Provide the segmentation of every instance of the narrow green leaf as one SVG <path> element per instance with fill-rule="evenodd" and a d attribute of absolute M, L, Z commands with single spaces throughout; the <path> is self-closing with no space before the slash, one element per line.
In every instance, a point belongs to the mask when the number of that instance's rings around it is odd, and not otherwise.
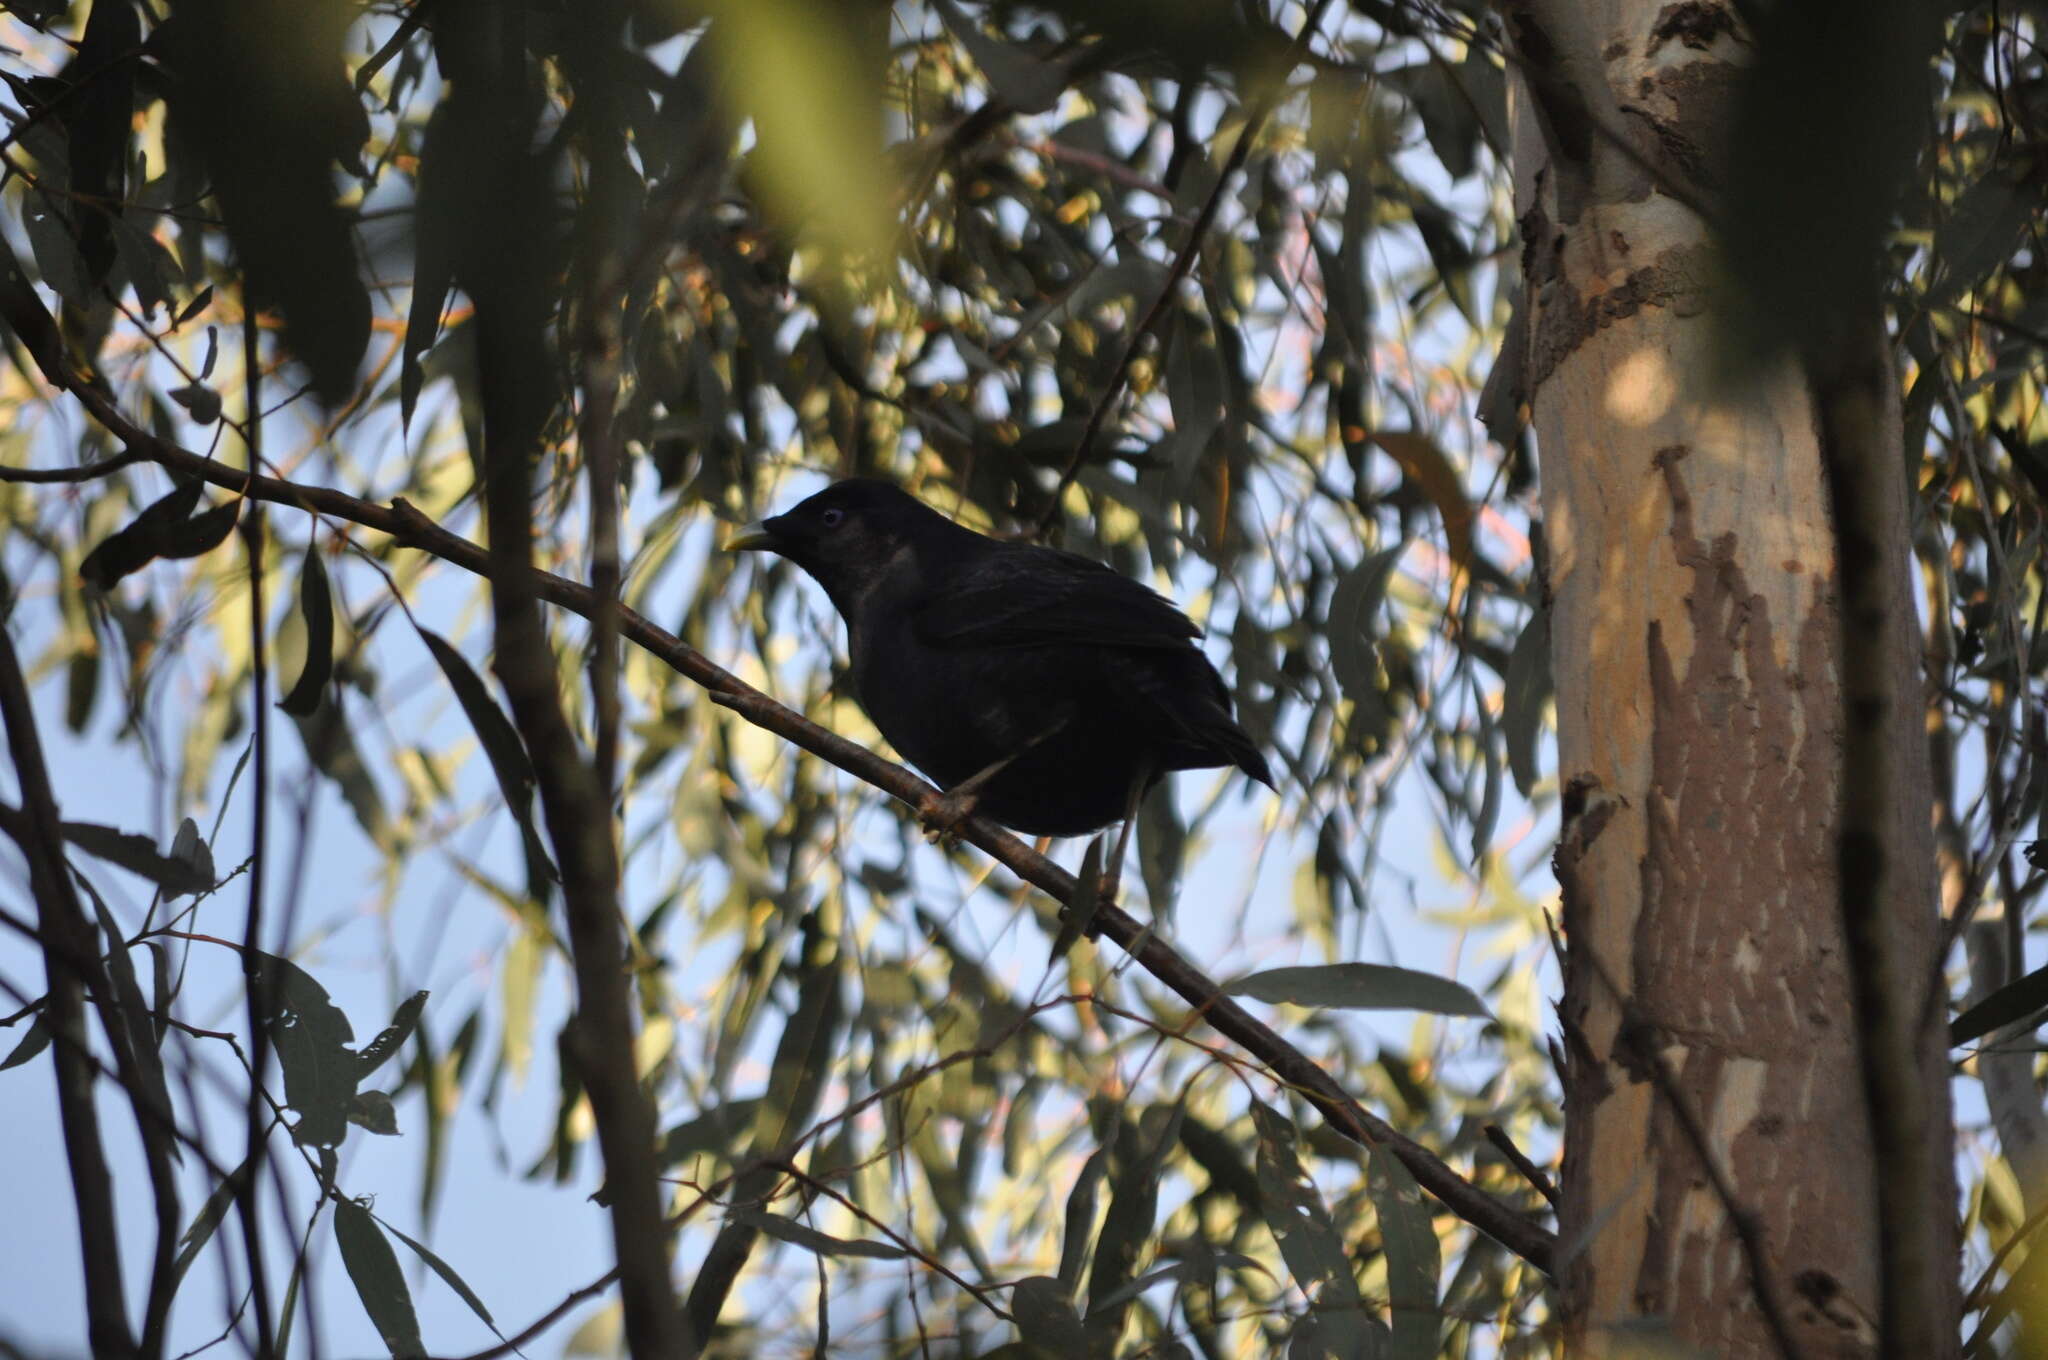
<path fill-rule="evenodd" d="M 95 546 L 80 564 L 80 576 L 89 584 L 106 591 L 124 577 L 146 565 L 158 555 L 157 543 L 176 525 L 186 520 L 199 503 L 204 485 L 196 480 L 184 483 L 143 509 L 133 521 Z"/>
<path fill-rule="evenodd" d="M 1095 1235 L 1095 1223 L 1100 1191 L 1108 1170 L 1108 1151 L 1098 1147 L 1084 1163 L 1067 1198 L 1064 1215 L 1064 1233 L 1058 1280 L 1069 1297 L 1077 1294 L 1082 1276 L 1088 1266 L 1089 1254 Z"/>
<path fill-rule="evenodd" d="M 172 330 L 175 331 L 191 321 L 211 303 L 214 291 L 213 284 L 206 284 L 178 312 L 173 321 Z"/>
<path fill-rule="evenodd" d="M 193 1261 L 211 1239 L 242 1186 L 247 1180 L 255 1161 L 249 1159 L 222 1180 L 203 1203 L 180 1240 L 180 1250 L 172 1265 L 171 1277 L 173 1282 L 181 1280 Z"/>
<path fill-rule="evenodd" d="M 301 572 L 299 586 L 300 608 L 306 635 L 305 660 L 297 680 L 290 692 L 279 701 L 279 707 L 293 716 L 310 717 L 320 704 L 325 687 L 332 677 L 334 661 L 334 625 L 330 586 L 316 542 L 309 542 Z"/>
<path fill-rule="evenodd" d="M 151 940 L 144 943 L 151 956 L 152 970 L 152 1037 L 154 1046 L 160 1049 L 169 1024 L 172 1003 L 175 998 L 176 984 L 169 950 L 159 941 Z"/>
<path fill-rule="evenodd" d="M 430 992 L 423 990 L 414 993 L 398 1006 L 389 1025 L 358 1051 L 359 1076 L 366 1077 L 391 1057 L 412 1035 L 416 1029 Z"/>
<path fill-rule="evenodd" d="M 1343 1240 L 1300 1162 L 1297 1150 L 1299 1135 L 1290 1119 L 1257 1100 L 1251 1106 L 1257 1133 L 1257 1172 L 1262 1214 L 1291 1272 L 1304 1292 L 1340 1309 L 1361 1310 L 1363 1303 Z"/>
<path fill-rule="evenodd" d="M 1328 635 L 1332 670 L 1346 697 L 1358 705 L 1381 704 L 1381 668 L 1373 649 L 1378 636 L 1376 614 L 1384 598 L 1394 569 L 1407 543 L 1402 542 L 1368 556 L 1341 576 L 1332 592 L 1328 612 Z"/>
<path fill-rule="evenodd" d="M 481 1300 L 457 1272 L 440 1257 L 424 1245 L 389 1224 L 382 1224 L 386 1231 L 407 1245 L 457 1293 L 479 1318 L 495 1332 L 497 1328 L 493 1318 Z"/>
<path fill-rule="evenodd" d="M 695 1157 L 709 1155 L 728 1161 L 740 1156 L 744 1146 L 744 1135 L 755 1123 L 761 1103 L 760 1097 L 750 1097 L 714 1106 L 692 1119 L 669 1129 L 662 1137 L 658 1154 L 659 1165 L 665 1168 L 679 1166 Z"/>
<path fill-rule="evenodd" d="M 755 1228 L 767 1235 L 821 1256 L 856 1257 L 891 1260 L 904 1258 L 908 1253 L 891 1243 L 864 1239 L 842 1239 L 821 1232 L 783 1216 L 741 1207 L 728 1216 L 733 1220 Z"/>
<path fill-rule="evenodd" d="M 483 748 L 499 784 L 506 806 L 520 828 L 528 863 L 530 892 L 558 877 L 543 847 L 532 813 L 534 779 L 530 759 L 515 728 L 490 695 L 480 677 L 455 648 L 437 634 L 422 627 L 420 635 L 441 668 Z"/>
<path fill-rule="evenodd" d="M 1053 107 L 1065 85 L 1068 72 L 1063 65 L 1042 59 L 1020 47 L 1004 41 L 984 31 L 977 21 L 943 0 L 934 5 L 946 27 L 967 51 L 995 94 L 1010 111 L 1020 114 L 1037 114 Z"/>
<path fill-rule="evenodd" d="M 52 1033 L 39 1012 L 21 1039 L 4 1060 L 0 1060 L 0 1072 L 24 1064 L 36 1057 L 50 1045 Z"/>
<path fill-rule="evenodd" d="M 238 497 L 194 516 L 168 525 L 157 534 L 154 541 L 156 555 L 166 559 L 187 559 L 203 555 L 217 547 L 232 533 L 237 524 L 244 501 Z"/>
<path fill-rule="evenodd" d="M 2044 966 L 1998 989 L 1957 1016 L 1950 1024 L 1951 1045 L 1965 1044 L 2003 1027 L 2029 1018 L 2048 1008 L 2048 966 Z"/>
<path fill-rule="evenodd" d="M 1114 1142 L 1110 1203 L 1095 1245 L 1087 1299 L 1091 1330 L 1102 1344 L 1112 1346 L 1124 1322 L 1119 1310 L 1107 1308 L 1103 1301 L 1122 1290 L 1135 1274 L 1136 1265 L 1154 1234 L 1159 1187 L 1168 1156 L 1178 1147 L 1178 1132 L 1182 1112 L 1180 1106 L 1153 1105 L 1134 1124 L 1126 1118 Z"/>
<path fill-rule="evenodd" d="M 1538 777 L 1538 743 L 1542 732 L 1544 709 L 1554 689 L 1550 652 L 1550 621 L 1548 607 L 1539 601 L 1520 633 L 1509 656 L 1504 679 L 1502 723 L 1509 766 L 1518 792 L 1525 798 L 1530 796 Z"/>
<path fill-rule="evenodd" d="M 98 695 L 101 655 L 96 640 L 86 633 L 81 636 L 67 666 L 67 696 L 65 722 L 68 730 L 75 734 L 83 734 L 90 721 L 92 711 Z"/>
<path fill-rule="evenodd" d="M 370 1212 L 356 1200 L 344 1198 L 335 1201 L 334 1232 L 344 1265 L 368 1314 L 394 1360 L 424 1360 L 425 1352 L 412 1299 L 396 1256 Z"/>
<path fill-rule="evenodd" d="M 1258 972 L 1233 981 L 1223 988 L 1224 994 L 1249 996 L 1270 1003 L 1320 1008 L 1420 1010 L 1445 1015 L 1491 1018 L 1483 1002 L 1465 985 L 1435 975 L 1389 965 L 1350 963 L 1333 965 L 1285 967 Z"/>
<path fill-rule="evenodd" d="M 191 858 L 161 855 L 150 837 L 93 823 L 64 821 L 61 825 L 65 837 L 88 853 L 155 883 L 172 899 L 204 891 L 215 886 L 211 875 L 201 876 Z"/>
<path fill-rule="evenodd" d="M 1155 1269 L 1130 1281 L 1092 1306 L 1088 1315 L 1091 1318 L 1129 1302 L 1155 1285 L 1167 1281 L 1207 1283 L 1213 1281 L 1220 1266 L 1228 1266 L 1237 1271 L 1255 1273 L 1271 1279 L 1271 1272 L 1253 1258 L 1236 1252 L 1214 1251 L 1199 1256 L 1180 1259 Z"/>
<path fill-rule="evenodd" d="M 156 1117 L 140 1120 L 140 1132 L 145 1141 L 159 1142 L 161 1151 L 173 1161 L 182 1160 L 182 1147 L 170 1132 L 175 1116 L 161 1054 L 157 1046 L 155 1018 L 150 1003 L 142 993 L 127 941 L 103 898 L 82 875 L 77 878 L 94 905 L 97 920 L 105 939 L 107 970 L 121 1033 L 108 1035 L 126 1054 L 135 1071 L 134 1081 L 141 1089 L 130 1094 L 150 1106 Z"/>
<path fill-rule="evenodd" d="M 1444 1317 L 1437 1304 L 1441 1254 L 1428 1205 L 1414 1176 L 1384 1147 L 1375 1147 L 1370 1154 L 1367 1171 L 1367 1191 L 1377 1214 L 1382 1246 L 1385 1253 L 1391 1333 L 1389 1360 L 1436 1360 Z"/>
<path fill-rule="evenodd" d="M 308 717 L 291 716 L 315 768 L 339 790 L 365 834 L 378 846 L 390 848 L 396 840 L 380 790 L 363 759 L 335 692 L 329 692 L 325 701 Z"/>
<path fill-rule="evenodd" d="M 1483 695 L 1479 694 L 1476 679 L 1473 688 L 1473 699 L 1479 722 L 1478 758 L 1482 761 L 1484 778 L 1481 804 L 1473 818 L 1470 844 L 1472 865 L 1480 865 L 1490 845 L 1501 806 L 1502 778 L 1502 759 L 1495 737 L 1496 723 Z"/>
<path fill-rule="evenodd" d="M 1060 924 L 1050 953 L 1049 962 L 1058 962 L 1080 938 L 1091 931 L 1100 907 L 1100 894 L 1103 870 L 1105 836 L 1091 839 L 1076 877 L 1076 887 L 1060 916 Z"/>

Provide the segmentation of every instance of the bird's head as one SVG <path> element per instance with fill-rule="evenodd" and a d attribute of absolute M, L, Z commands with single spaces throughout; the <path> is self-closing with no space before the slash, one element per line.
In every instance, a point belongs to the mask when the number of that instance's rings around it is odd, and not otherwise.
<path fill-rule="evenodd" d="M 875 479 L 849 479 L 833 484 L 785 512 L 742 527 L 725 542 L 729 550 L 766 550 L 778 553 L 811 573 L 841 607 L 871 584 L 920 549 L 966 532 L 899 488 Z"/>

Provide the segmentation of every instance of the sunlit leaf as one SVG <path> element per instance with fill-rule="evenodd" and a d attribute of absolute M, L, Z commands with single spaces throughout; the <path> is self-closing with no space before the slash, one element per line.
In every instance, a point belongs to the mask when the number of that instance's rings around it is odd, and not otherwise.
<path fill-rule="evenodd" d="M 874 59 L 886 14 L 815 0 L 708 0 L 701 8 L 714 18 L 711 34 L 724 75 L 718 91 L 739 117 L 752 118 L 758 139 L 752 158 L 760 191 L 788 223 L 855 255 L 883 257 L 894 251 L 894 189 L 881 154 L 881 99 Z"/>

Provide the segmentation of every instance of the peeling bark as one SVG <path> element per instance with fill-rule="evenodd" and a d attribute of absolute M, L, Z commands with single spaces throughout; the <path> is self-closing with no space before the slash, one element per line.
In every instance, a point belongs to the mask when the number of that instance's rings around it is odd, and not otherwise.
<path fill-rule="evenodd" d="M 1512 5 L 1512 34 L 1542 33 L 1545 47 L 1519 50 L 1515 159 L 1525 275 L 1518 369 L 1540 448 L 1565 817 L 1555 863 L 1562 894 L 1566 1127 L 1559 1271 L 1569 1353 L 1607 1355 L 1651 1319 L 1679 1342 L 1715 1355 L 1869 1356 L 1878 1348 L 1877 1166 L 1861 1084 L 1836 851 L 1843 768 L 1843 662 L 1836 543 L 1812 389 L 1795 363 L 1738 386 L 1721 385 L 1708 286 L 1715 270 L 1710 229 L 1692 205 L 1712 201 L 1732 66 L 1746 51 L 1735 10 L 1721 3 L 1549 2 Z M 1904 797 L 1893 813 L 1883 905 L 1902 956 L 1933 964 L 1935 904 L 1925 745 L 1911 704 L 1888 717 Z M 1598 150 L 1576 165 L 1557 110 L 1585 110 L 1608 155 L 1652 169 L 1639 177 L 1602 172 Z M 1883 650 L 1897 694 L 1918 694 L 1917 647 L 1908 618 L 1886 620 Z M 1896 599 L 1907 599 L 1904 487 L 1887 485 L 1898 529 Z M 1759 1259 L 1787 1323 L 1775 1330 L 1760 1304 Z M 1947 1113 L 1938 1043 L 1927 1048 L 1939 1122 Z M 1928 1221 L 1953 1222 L 1951 1184 Z"/>

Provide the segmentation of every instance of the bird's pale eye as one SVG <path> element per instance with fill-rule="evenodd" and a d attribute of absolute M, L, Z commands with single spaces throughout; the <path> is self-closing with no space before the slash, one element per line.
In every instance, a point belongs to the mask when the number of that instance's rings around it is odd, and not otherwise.
<path fill-rule="evenodd" d="M 839 527 L 845 517 L 845 512 L 837 508 L 825 509 L 821 516 L 821 522 L 827 529 Z"/>

